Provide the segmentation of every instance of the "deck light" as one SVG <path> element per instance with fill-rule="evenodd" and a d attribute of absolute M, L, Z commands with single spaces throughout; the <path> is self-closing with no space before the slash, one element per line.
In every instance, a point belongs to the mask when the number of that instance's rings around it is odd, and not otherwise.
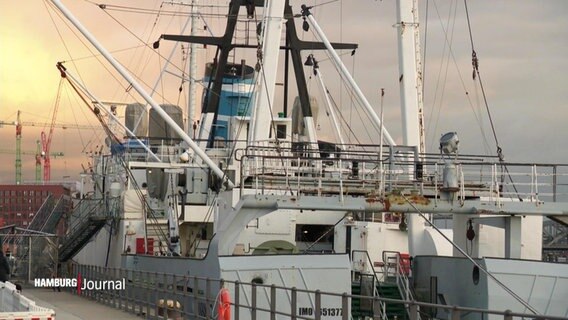
<path fill-rule="evenodd" d="M 444 152 L 446 154 L 452 154 L 457 153 L 458 149 L 459 140 L 456 132 L 451 132 L 444 134 L 440 139 L 440 151 Z"/>

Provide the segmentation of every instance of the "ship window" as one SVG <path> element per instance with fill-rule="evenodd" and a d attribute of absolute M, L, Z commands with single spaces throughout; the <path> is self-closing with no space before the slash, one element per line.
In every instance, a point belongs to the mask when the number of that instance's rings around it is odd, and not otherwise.
<path fill-rule="evenodd" d="M 276 126 L 276 137 L 279 139 L 285 139 L 286 137 L 286 125 L 284 124 L 280 124 Z"/>
<path fill-rule="evenodd" d="M 295 240 L 299 242 L 314 242 L 316 241 L 328 243 L 333 243 L 334 237 L 333 226 L 325 225 L 296 225 L 296 235 Z"/>

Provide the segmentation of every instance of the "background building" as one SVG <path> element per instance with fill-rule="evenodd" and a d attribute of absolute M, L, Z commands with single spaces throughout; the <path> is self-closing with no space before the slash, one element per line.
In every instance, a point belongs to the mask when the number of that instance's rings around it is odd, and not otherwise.
<path fill-rule="evenodd" d="M 60 211 L 62 218 L 72 209 L 71 193 L 70 189 L 62 185 L 0 185 L 0 224 L 9 225 L 13 224 L 21 228 L 31 228 L 35 230 L 41 230 L 42 224 L 55 210 Z M 61 219 L 58 223 L 56 230 L 43 230 L 50 233 L 56 231 L 57 234 L 63 234 L 65 230 L 65 223 L 61 223 L 66 219 Z M 36 215 L 40 215 L 36 220 L 35 226 L 30 226 Z"/>

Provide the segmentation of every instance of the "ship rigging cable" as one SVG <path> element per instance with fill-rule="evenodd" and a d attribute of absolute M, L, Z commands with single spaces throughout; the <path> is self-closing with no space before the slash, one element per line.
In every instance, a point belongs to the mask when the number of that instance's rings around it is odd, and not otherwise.
<path fill-rule="evenodd" d="M 434 130 L 426 130 L 436 133 L 437 129 L 446 88 L 445 85 L 449 70 L 450 59 L 452 61 L 459 80 L 469 106 L 472 110 L 481 132 L 481 137 L 488 153 L 489 151 L 489 143 L 481 120 L 476 110 L 480 108 L 478 103 L 473 103 L 463 76 L 461 71 L 452 46 L 453 35 L 455 28 L 455 20 L 457 7 L 453 7 L 453 2 L 449 12 L 453 11 L 452 17 L 448 16 L 446 26 L 443 22 L 443 19 L 440 13 L 437 3 L 433 2 L 435 11 L 440 22 L 440 26 L 444 35 L 444 43 L 442 55 L 442 61 L 439 67 L 436 84 L 434 87 L 434 95 L 432 99 L 432 107 L 430 111 L 427 123 L 427 129 L 433 126 Z M 425 25 L 426 29 L 428 25 L 428 1 L 427 3 L 426 21 Z M 435 138 L 431 144 L 431 149 L 439 141 Z M 447 63 L 443 65 L 447 51 L 448 59 Z M 426 54 L 426 43 L 427 39 L 425 39 L 424 54 Z M 424 74 L 423 78 L 425 79 L 425 75 L 426 69 L 423 70 Z M 425 29 L 425 38 L 428 31 Z M 438 109 L 434 118 L 435 109 Z M 427 65 L 423 63 L 423 69 Z M 477 86 L 474 87 L 477 93 Z M 426 61 L 425 55 L 423 61 Z"/>
<path fill-rule="evenodd" d="M 135 99 L 133 95 L 129 91 L 129 86 L 125 86 L 114 73 L 111 72 L 107 65 L 102 62 L 99 58 L 102 54 L 96 54 L 76 32 L 73 28 L 69 28 L 82 45 L 92 54 L 88 57 L 83 57 L 79 59 L 73 59 L 69 48 L 52 16 L 52 15 L 49 9 L 51 7 L 56 13 L 66 26 L 68 26 L 68 22 L 66 22 L 58 11 L 50 1 L 45 5 L 52 22 L 70 58 L 68 61 L 73 63 L 77 71 L 78 69 L 75 63 L 77 60 L 86 59 L 91 57 L 96 59 L 99 63 L 108 73 L 124 90 L 131 98 Z M 142 46 L 152 48 L 151 44 L 144 41 L 130 30 L 123 24 L 121 23 L 114 17 L 105 11 L 106 14 L 118 24 L 144 45 L 139 46 L 135 46 L 128 49 L 136 49 Z M 136 79 L 149 87 L 150 86 L 137 76 Z M 177 65 L 173 65 L 178 71 L 183 72 Z M 164 96 L 159 93 L 156 94 L 161 98 L 166 100 Z M 157 53 L 161 59 L 167 59 L 158 53 Z M 85 82 L 79 73 L 79 77 L 84 84 Z M 204 85 L 195 79 L 197 84 Z M 127 49 L 121 49 L 116 52 L 127 50 Z M 131 73 L 134 73 L 128 68 Z M 95 4 L 94 2 L 89 2 Z"/>
<path fill-rule="evenodd" d="M 476 78 L 479 83 L 482 94 L 483 99 L 487 112 L 496 146 L 496 150 L 499 162 L 503 163 L 504 159 L 503 150 L 499 144 L 494 123 L 492 118 L 483 84 L 479 70 L 479 61 L 475 49 L 472 32 L 467 3 L 467 0 L 464 0 L 465 9 L 472 52 L 472 60 L 473 74 L 472 74 L 474 81 Z M 523 200 L 520 195 L 518 191 L 517 187 L 506 165 L 502 165 L 505 171 L 507 176 L 511 182 L 512 186 L 514 189 L 518 199 L 522 202 Z M 501 182 L 504 183 L 504 176 L 501 177 Z"/>
<path fill-rule="evenodd" d="M 74 29 L 70 27 L 68 22 L 66 22 L 61 13 L 55 8 L 53 3 L 49 2 L 48 3 L 52 10 L 54 10 L 60 19 L 71 31 L 80 43 L 91 53 L 91 57 L 95 58 L 99 63 L 108 73 L 116 82 L 124 88 L 124 86 L 117 77 L 117 76 L 110 71 L 107 65 L 104 64 L 99 58 L 102 54 L 95 54 L 92 50 L 87 44 L 77 33 Z M 49 9 L 48 5 L 45 5 L 53 25 L 57 32 L 59 36 L 60 40 L 65 48 L 68 55 L 71 59 L 68 60 L 75 66 L 75 70 L 80 70 L 75 63 L 77 61 L 73 58 L 66 41 L 64 39 Z M 78 77 L 80 78 L 81 82 L 86 83 L 79 72 Z M 133 96 L 129 93 L 128 93 L 131 97 Z M 148 44 L 145 45 L 148 46 Z"/>
<path fill-rule="evenodd" d="M 105 14 L 117 23 L 121 27 L 141 43 L 142 43 L 141 47 L 142 46 L 152 49 L 156 43 L 152 43 L 148 40 L 146 41 L 142 39 L 131 30 L 125 25 L 118 20 L 118 19 L 108 12 L 109 5 L 99 5 L 93 2 L 89 1 L 91 3 L 97 6 L 105 12 Z M 197 79 L 193 79 L 195 83 L 203 87 L 203 90 L 207 90 L 212 94 L 216 94 L 209 91 L 205 84 Z M 179 72 L 183 74 L 186 72 L 178 66 L 174 64 L 170 64 L 175 69 Z M 168 60 L 165 56 L 154 50 L 153 50 L 157 55 L 161 59 Z M 203 18 L 203 14 L 197 11 L 197 15 L 205 22 Z M 154 11 L 157 15 L 156 20 L 162 11 Z M 160 98 L 165 99 L 162 91 L 162 94 L 158 94 Z M 156 24 L 157 20 L 153 24 L 152 31 Z M 137 76 L 138 81 L 144 82 L 138 77 Z M 144 62 L 143 66 L 147 66 L 148 64 Z M 137 46 L 132 48 L 135 49 L 140 48 Z M 206 28 L 209 30 L 211 28 Z M 147 85 L 146 83 L 143 84 Z"/>
<path fill-rule="evenodd" d="M 464 0 L 465 10 L 468 28 L 470 40 L 472 51 L 472 62 L 473 72 L 472 76 L 475 81 L 476 77 L 479 83 L 487 113 L 490 124 L 493 134 L 497 149 L 497 155 L 500 161 L 504 161 L 504 157 L 502 153 L 502 149 L 499 144 L 496 132 L 495 127 L 489 107 L 486 94 L 484 88 L 483 84 L 479 70 L 479 61 L 475 50 L 472 32 L 469 14 L 467 3 L 467 0 Z"/>
<path fill-rule="evenodd" d="M 534 314 L 537 315 L 539 314 L 534 307 L 524 300 L 508 287 L 503 283 L 496 278 L 493 274 L 486 270 L 483 266 L 478 263 L 468 254 L 454 242 L 437 227 L 429 220 L 421 210 L 417 208 L 415 204 L 403 194 L 400 196 L 415 210 L 417 214 L 421 217 L 433 228 L 447 241 L 471 262 L 475 266 L 476 266 L 484 273 L 495 282 L 515 299 Z"/>

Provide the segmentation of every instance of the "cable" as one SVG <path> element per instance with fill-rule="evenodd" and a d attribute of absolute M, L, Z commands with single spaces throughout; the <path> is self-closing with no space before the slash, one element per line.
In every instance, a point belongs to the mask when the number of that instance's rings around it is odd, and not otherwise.
<path fill-rule="evenodd" d="M 423 212 L 414 205 L 405 195 L 401 193 L 401 196 L 416 212 L 418 214 L 433 228 L 446 240 L 456 249 L 476 266 L 486 274 L 490 278 L 495 281 L 498 285 L 529 310 L 536 315 L 540 314 L 528 303 L 519 296 L 499 280 L 491 273 L 478 263 L 469 255 L 462 249 L 456 244 L 437 227 L 430 220 L 426 218 Z"/>
<path fill-rule="evenodd" d="M 486 109 L 497 148 L 497 155 L 500 161 L 504 161 L 504 157 L 502 153 L 502 149 L 499 144 L 494 123 L 492 118 L 483 84 L 479 70 L 479 61 L 475 50 L 472 32 L 469 14 L 467 3 L 467 0 L 464 0 L 464 3 L 466 15 L 469 34 L 472 51 L 472 57 L 473 77 L 474 81 L 477 77 L 479 83 L 483 98 Z"/>
<path fill-rule="evenodd" d="M 490 123 L 497 149 L 496 152 L 500 162 L 509 179 L 510 180 L 519 200 L 523 201 L 513 180 L 508 168 L 504 163 L 504 158 L 503 151 L 499 143 L 495 127 L 489 107 L 480 72 L 479 71 L 479 61 L 475 50 L 470 20 L 468 8 L 467 4 L 467 0 L 464 0 L 464 3 L 467 20 L 469 34 L 472 51 L 472 57 L 473 77 L 474 81 L 477 78 L 482 94 L 483 99 L 486 109 Z M 501 183 L 503 184 L 505 178 L 502 174 Z"/>

